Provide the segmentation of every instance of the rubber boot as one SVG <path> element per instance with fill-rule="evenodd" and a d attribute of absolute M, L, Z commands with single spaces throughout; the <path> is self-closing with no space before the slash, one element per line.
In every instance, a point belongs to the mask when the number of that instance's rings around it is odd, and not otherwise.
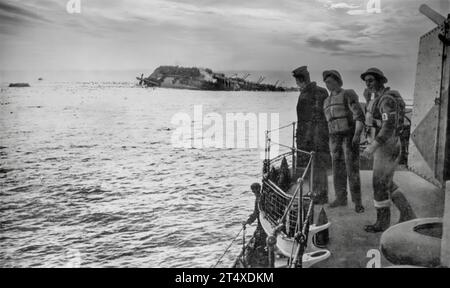
<path fill-rule="evenodd" d="M 363 206 L 361 201 L 356 201 L 355 204 L 355 212 L 358 213 L 364 213 L 365 211 L 365 210 L 364 206 Z"/>
<path fill-rule="evenodd" d="M 408 221 L 417 218 L 411 206 L 401 190 L 397 189 L 392 193 L 391 198 L 392 201 L 399 211 L 400 213 L 400 217 L 398 223 L 400 223 Z"/>
<path fill-rule="evenodd" d="M 364 230 L 369 233 L 376 233 L 385 231 L 390 225 L 390 215 L 391 217 L 390 207 L 386 207 L 384 208 L 377 208 L 376 210 L 377 214 L 377 218 L 376 222 L 372 225 L 368 225 L 364 227 Z"/>

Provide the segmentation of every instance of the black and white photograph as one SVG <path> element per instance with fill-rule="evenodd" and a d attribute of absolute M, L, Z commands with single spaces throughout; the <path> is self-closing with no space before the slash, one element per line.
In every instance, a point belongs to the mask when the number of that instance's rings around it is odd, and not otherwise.
<path fill-rule="evenodd" d="M 106 0 L 0 0 L 0 268 L 178 268 L 165 282 L 175 287 L 206 287 L 249 284 L 281 287 L 276 268 L 450 268 L 450 0 Z"/>

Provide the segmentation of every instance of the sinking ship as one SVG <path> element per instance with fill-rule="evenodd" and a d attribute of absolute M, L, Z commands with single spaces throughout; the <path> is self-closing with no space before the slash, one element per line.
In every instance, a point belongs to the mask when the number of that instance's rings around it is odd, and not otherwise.
<path fill-rule="evenodd" d="M 279 81 L 272 84 L 261 83 L 266 79 L 262 76 L 255 82 L 253 82 L 246 80 L 250 75 L 249 73 L 242 77 L 237 77 L 236 74 L 231 77 L 227 77 L 222 73 L 217 73 L 207 68 L 206 69 L 194 67 L 166 66 L 161 66 L 154 70 L 154 72 L 146 78 L 142 73 L 140 77 L 136 77 L 139 86 L 146 87 L 159 87 L 177 89 L 200 90 L 225 91 L 263 91 L 282 92 L 292 90 L 292 88 L 286 88 L 278 85 Z"/>
<path fill-rule="evenodd" d="M 361 159 L 361 175 L 363 203 L 367 211 L 363 214 L 356 214 L 352 209 L 345 207 L 328 209 L 326 218 L 330 221 L 320 221 L 314 202 L 312 175 L 315 158 L 314 152 L 298 150 L 295 146 L 295 123 L 278 129 L 292 129 L 293 141 L 288 146 L 271 141 L 271 131 L 266 132 L 266 156 L 262 166 L 262 194 L 258 206 L 260 223 L 268 237 L 264 247 L 255 247 L 255 236 L 248 240 L 243 239 L 243 249 L 232 264 L 233 268 L 246 267 L 301 268 L 316 267 L 450 267 L 450 127 L 449 108 L 450 64 L 449 55 L 450 35 L 449 31 L 450 15 L 446 17 L 439 14 L 426 5 L 422 5 L 419 11 L 438 25 L 433 29 L 424 35 L 420 39 L 414 95 L 405 147 L 407 151 L 407 157 L 395 173 L 395 182 L 404 192 L 419 218 L 394 225 L 384 232 L 376 234 L 366 233 L 363 229 L 364 225 L 371 223 L 375 217 L 375 210 L 372 203 L 372 173 L 370 161 Z M 297 167 L 296 160 L 301 153 L 310 160 L 306 167 Z M 270 151 L 271 145 L 278 145 L 286 150 L 272 158 Z M 330 174 L 329 179 L 329 193 L 334 195 L 332 181 Z M 394 219 L 399 214 L 394 208 Z"/>

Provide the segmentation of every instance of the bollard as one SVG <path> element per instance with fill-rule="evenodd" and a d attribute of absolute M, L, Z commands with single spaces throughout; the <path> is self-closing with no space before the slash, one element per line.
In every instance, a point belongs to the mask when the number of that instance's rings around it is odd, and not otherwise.
<path fill-rule="evenodd" d="M 269 268 L 274 268 L 275 266 L 275 246 L 277 242 L 276 237 L 276 236 L 271 235 L 273 236 L 268 236 L 267 238 L 268 256 Z"/>
<path fill-rule="evenodd" d="M 314 244 L 319 247 L 322 248 L 329 244 L 329 231 L 330 230 L 326 229 L 325 230 L 318 232 L 314 237 L 315 239 Z M 328 223 L 328 219 L 325 211 L 323 207 L 322 208 L 319 214 L 317 225 L 319 227 Z"/>

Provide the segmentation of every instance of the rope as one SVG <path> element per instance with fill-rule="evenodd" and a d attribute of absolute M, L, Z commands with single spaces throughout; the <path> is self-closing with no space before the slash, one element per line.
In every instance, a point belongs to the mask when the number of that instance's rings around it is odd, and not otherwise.
<path fill-rule="evenodd" d="M 294 123 L 291 123 L 287 125 L 277 128 L 276 128 L 272 130 L 267 130 L 267 133 L 269 133 L 280 130 L 293 126 L 297 123 L 296 122 L 292 122 Z"/>
<path fill-rule="evenodd" d="M 218 260 L 215 265 L 214 265 L 210 268 L 215 268 L 220 262 L 222 259 L 226 254 L 231 247 L 235 240 L 239 237 L 240 233 L 244 230 L 244 228 L 243 226 L 240 230 L 228 246 L 222 255 Z"/>
<path fill-rule="evenodd" d="M 287 157 L 292 155 L 292 152 L 285 152 L 287 153 L 280 154 L 280 155 L 276 157 L 271 159 L 270 161 L 273 162 L 275 162 L 282 159 L 283 157 Z"/>
<path fill-rule="evenodd" d="M 273 146 L 273 144 L 286 148 L 297 151 L 298 152 L 303 153 L 309 155 L 311 155 L 311 152 L 309 152 L 295 148 L 294 148 L 290 146 L 285 145 L 271 141 L 271 146 Z"/>

